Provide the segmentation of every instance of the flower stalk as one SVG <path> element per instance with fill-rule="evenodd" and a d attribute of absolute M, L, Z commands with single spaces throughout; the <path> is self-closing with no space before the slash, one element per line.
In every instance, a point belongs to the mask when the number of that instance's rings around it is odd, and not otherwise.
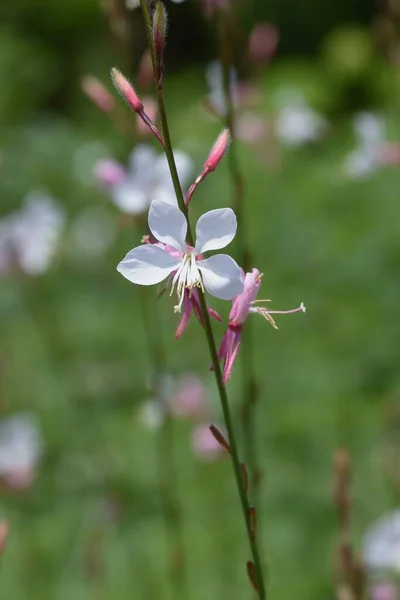
<path fill-rule="evenodd" d="M 235 109 L 232 94 L 232 88 L 230 79 L 232 66 L 232 33 L 230 25 L 230 12 L 221 10 L 219 15 L 219 37 L 220 55 L 223 77 L 223 87 L 226 107 L 225 114 L 225 125 L 230 132 L 231 140 L 231 146 L 227 158 L 233 193 L 233 199 L 232 206 L 237 216 L 239 226 L 237 237 L 239 260 L 245 272 L 250 271 L 252 264 L 251 256 L 248 246 L 247 226 L 244 212 L 245 204 L 245 193 L 244 184 L 237 153 L 237 142 L 235 126 Z M 249 468 L 251 486 L 255 503 L 258 495 L 261 473 L 257 458 L 256 425 L 256 405 L 259 394 L 259 385 L 254 370 L 254 361 L 255 357 L 253 327 L 250 321 L 243 330 L 242 341 L 246 349 L 242 354 L 242 390 L 241 413 L 246 461 Z"/>
<path fill-rule="evenodd" d="M 266 592 L 262 569 L 261 559 L 258 548 L 257 537 L 253 535 L 253 520 L 245 482 L 243 478 L 243 471 L 238 452 L 238 448 L 227 392 L 224 383 L 218 357 L 216 344 L 212 328 L 206 300 L 202 290 L 198 289 L 199 301 L 203 319 L 204 327 L 221 404 L 229 445 L 231 450 L 230 455 L 247 534 L 252 556 L 252 563 L 253 585 L 257 590 L 259 600 L 266 600 Z M 158 85 L 156 53 L 149 12 L 146 0 L 140 0 L 143 15 L 151 54 L 163 134 L 165 152 L 170 170 L 179 208 L 185 216 L 188 224 L 187 235 L 187 241 L 189 245 L 194 246 L 192 233 L 187 208 L 177 172 L 166 113 L 163 92 L 163 86 Z"/>

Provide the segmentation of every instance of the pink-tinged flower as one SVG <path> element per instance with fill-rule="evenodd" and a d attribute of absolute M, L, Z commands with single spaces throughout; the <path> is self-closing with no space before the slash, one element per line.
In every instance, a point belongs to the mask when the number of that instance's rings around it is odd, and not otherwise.
<path fill-rule="evenodd" d="M 103 159 L 96 163 L 95 168 L 95 174 L 96 178 L 100 184 L 109 189 L 113 188 L 124 181 L 126 176 L 125 171 L 122 165 L 116 161 L 112 159 Z"/>
<path fill-rule="evenodd" d="M 279 33 L 277 28 L 272 24 L 267 22 L 263 22 L 255 25 L 252 30 L 250 35 L 248 51 L 250 59 L 255 62 L 264 63 L 269 61 L 276 51 L 279 39 Z"/>
<path fill-rule="evenodd" d="M 353 125 L 357 140 L 356 148 L 346 157 L 345 168 L 349 176 L 354 179 L 361 179 L 367 177 L 377 171 L 383 166 L 397 165 L 400 164 L 400 143 L 387 142 L 385 138 L 387 133 L 385 123 L 381 117 L 372 113 L 365 112 L 359 114 L 355 117 Z"/>
<path fill-rule="evenodd" d="M 195 418 L 204 417 L 206 410 L 206 391 L 202 379 L 194 374 L 184 374 L 179 378 L 177 388 L 175 392 L 171 397 L 169 403 L 170 411 L 172 416 L 178 418 Z"/>
<path fill-rule="evenodd" d="M 223 378 L 225 383 L 229 380 L 240 345 L 243 326 L 249 314 L 254 313 L 261 315 L 276 329 L 278 328 L 272 316 L 274 314 L 288 314 L 298 312 L 305 312 L 305 307 L 303 303 L 297 308 L 285 311 L 280 311 L 270 310 L 264 306 L 257 306 L 270 300 L 256 300 L 260 287 L 262 274 L 256 269 L 254 269 L 245 275 L 244 280 L 244 289 L 242 293 L 233 300 L 231 310 L 229 316 L 228 328 L 222 340 L 218 353 L 218 359 L 224 361 L 224 367 Z"/>
<path fill-rule="evenodd" d="M 149 144 L 139 144 L 132 152 L 126 169 L 114 160 L 110 159 L 99 161 L 95 168 L 95 173 L 100 184 L 105 187 L 110 194 L 113 202 L 123 213 L 134 215 L 140 215 L 148 209 L 152 200 L 156 198 L 171 204 L 177 205 L 176 197 L 165 153 L 159 154 Z M 185 188 L 193 169 L 193 162 L 190 156 L 181 150 L 176 150 L 175 155 L 176 165 L 181 185 Z"/>
<path fill-rule="evenodd" d="M 206 251 L 222 249 L 231 242 L 236 233 L 237 223 L 235 213 L 229 208 L 219 209 L 206 212 L 198 221 L 196 227 L 196 246 L 192 248 L 186 244 L 187 224 L 185 215 L 176 207 L 156 199 L 151 203 L 148 219 L 150 231 L 158 242 L 174 248 L 179 256 L 173 256 L 166 249 L 155 244 L 145 244 L 131 250 L 119 264 L 117 270 L 131 282 L 141 285 L 152 285 L 160 283 L 172 274 L 171 296 L 176 287 L 179 303 L 174 307 L 175 312 L 181 312 L 187 290 L 192 293 L 197 287 L 208 292 L 215 297 L 226 300 L 232 299 L 243 291 L 240 268 L 230 256 L 221 253 L 204 260 L 201 255 Z"/>
<path fill-rule="evenodd" d="M 192 433 L 192 443 L 193 451 L 200 460 L 208 462 L 214 461 L 221 457 L 224 451 L 222 447 L 214 437 L 210 430 L 209 425 L 203 424 L 195 427 Z"/>
<path fill-rule="evenodd" d="M 377 582 L 372 584 L 370 588 L 368 597 L 372 600 L 400 600 L 400 591 L 398 587 L 394 581 L 387 581 L 383 581 Z"/>

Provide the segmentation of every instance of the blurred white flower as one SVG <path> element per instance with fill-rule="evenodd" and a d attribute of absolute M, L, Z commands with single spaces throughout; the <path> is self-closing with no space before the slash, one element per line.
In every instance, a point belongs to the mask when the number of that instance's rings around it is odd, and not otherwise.
<path fill-rule="evenodd" d="M 300 101 L 291 105 L 284 106 L 278 113 L 276 121 L 276 132 L 279 140 L 290 146 L 299 146 L 319 140 L 324 134 L 327 128 L 327 123 L 324 117 L 311 108 L 303 101 Z"/>
<path fill-rule="evenodd" d="M 115 220 L 107 210 L 99 207 L 86 208 L 77 216 L 70 229 L 70 242 L 68 246 L 71 256 L 78 261 L 85 260 L 89 262 L 93 262 L 99 260 L 104 257 L 108 249 L 115 240 L 117 236 L 117 230 Z"/>
<path fill-rule="evenodd" d="M 177 206 L 176 198 L 165 154 L 158 154 L 150 145 L 142 144 L 137 146 L 130 155 L 128 167 L 121 178 L 121 166 L 116 162 L 109 160 L 100 161 L 96 166 L 96 173 L 98 181 L 107 187 L 114 203 L 122 212 L 129 214 L 140 214 L 146 211 L 154 198 L 168 203 Z M 174 153 L 181 184 L 185 189 L 193 170 L 193 162 L 189 155 L 178 150 Z"/>
<path fill-rule="evenodd" d="M 375 523 L 367 533 L 365 537 L 363 555 L 366 568 L 372 571 L 395 571 L 400 572 L 400 510 L 395 511 L 382 517 Z"/>
<path fill-rule="evenodd" d="M 43 191 L 29 193 L 22 208 L 4 218 L 0 225 L 0 274 L 9 271 L 14 264 L 27 274 L 31 276 L 43 274 L 50 266 L 57 248 L 65 220 L 64 212 L 51 196 Z"/>
<path fill-rule="evenodd" d="M 44 446 L 37 419 L 33 413 L 27 412 L 23 412 L 5 418 L 0 421 L 0 477 L 9 487 L 17 489 L 25 489 L 31 485 L 35 476 L 35 471 L 38 463 L 42 455 Z"/>
<path fill-rule="evenodd" d="M 154 398 L 146 400 L 140 407 L 139 417 L 140 421 L 145 428 L 153 431 L 160 429 L 164 422 L 165 418 L 165 408 L 163 404 L 162 400 Z"/>
<path fill-rule="evenodd" d="M 207 84 L 209 89 L 208 100 L 215 111 L 222 116 L 226 115 L 227 109 L 223 84 L 223 71 L 221 62 L 218 60 L 214 60 L 207 65 L 205 75 Z M 238 84 L 236 71 L 231 67 L 230 74 L 230 88 L 234 106 L 237 107 L 238 103 Z"/>
<path fill-rule="evenodd" d="M 382 149 L 385 144 L 385 128 L 383 120 L 378 116 L 372 113 L 363 112 L 357 115 L 354 120 L 353 126 L 357 141 L 356 147 L 347 157 L 345 163 L 345 170 L 350 177 L 355 179 L 367 176 L 377 170 L 382 162 Z"/>

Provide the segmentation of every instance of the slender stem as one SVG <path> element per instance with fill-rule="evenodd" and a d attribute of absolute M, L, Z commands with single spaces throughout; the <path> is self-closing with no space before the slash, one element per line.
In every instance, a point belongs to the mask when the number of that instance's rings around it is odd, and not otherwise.
<path fill-rule="evenodd" d="M 225 123 L 231 134 L 231 146 L 227 157 L 233 192 L 233 207 L 236 213 L 239 225 L 236 238 L 238 246 L 239 262 L 247 273 L 252 266 L 251 255 L 248 247 L 247 224 L 245 216 L 245 189 L 237 152 L 235 113 L 230 77 L 233 63 L 232 50 L 232 33 L 229 18 L 229 14 L 225 11 L 221 11 L 219 18 L 219 35 L 220 55 L 223 77 L 223 85 L 226 108 Z M 259 490 L 260 472 L 257 459 L 256 426 L 256 404 L 259 389 L 254 370 L 254 340 L 252 324 L 249 320 L 243 330 L 242 337 L 242 344 L 245 350 L 241 355 L 242 375 L 242 391 L 241 414 L 243 429 L 246 461 L 249 467 L 254 498 L 256 502 Z"/>
<path fill-rule="evenodd" d="M 203 292 L 199 289 L 199 296 L 205 331 L 224 418 L 225 425 L 231 450 L 232 465 L 250 547 L 257 581 L 259 600 L 266 600 L 266 593 L 261 562 L 256 537 L 252 531 L 250 519 L 250 505 L 240 462 L 229 402 L 217 354 L 217 349 L 208 311 L 206 299 Z M 179 207 L 186 216 L 188 224 L 188 242 L 193 246 L 193 237 L 191 231 L 188 212 L 181 187 L 176 167 L 165 108 L 162 87 L 158 86 L 156 74 L 157 70 L 154 68 L 155 80 L 165 145 L 164 149 L 168 163 Z M 154 67 L 155 61 L 154 42 L 152 36 L 150 18 L 145 0 L 140 0 L 148 35 L 149 45 Z"/>

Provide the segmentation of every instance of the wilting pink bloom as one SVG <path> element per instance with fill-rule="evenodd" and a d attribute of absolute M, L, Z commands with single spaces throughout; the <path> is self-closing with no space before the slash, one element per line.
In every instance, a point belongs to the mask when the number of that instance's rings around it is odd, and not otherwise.
<path fill-rule="evenodd" d="M 175 335 L 175 339 L 179 339 L 185 330 L 189 322 L 192 313 L 194 313 L 200 323 L 204 328 L 204 322 L 201 310 L 198 293 L 196 289 L 192 289 L 192 291 L 185 289 L 184 294 L 182 316 L 177 328 Z M 221 316 L 212 308 L 208 306 L 208 311 L 211 317 L 220 322 L 222 322 Z"/>
<path fill-rule="evenodd" d="M 169 404 L 171 415 L 178 418 L 195 418 L 204 417 L 206 410 L 206 393 L 204 384 L 201 378 L 194 374 L 184 374 L 179 378 L 177 388 L 175 392 L 170 399 Z"/>
<path fill-rule="evenodd" d="M 272 24 L 267 22 L 263 22 L 255 25 L 252 30 L 250 35 L 248 51 L 250 59 L 261 64 L 269 61 L 276 51 L 279 39 L 279 33 L 277 28 Z"/>
<path fill-rule="evenodd" d="M 218 359 L 224 361 L 224 370 L 223 374 L 224 384 L 228 381 L 231 375 L 234 363 L 240 347 L 243 326 L 249 314 L 256 313 L 262 316 L 277 330 L 277 326 L 272 315 L 275 314 L 287 314 L 297 312 L 305 312 L 305 307 L 302 303 L 298 308 L 285 311 L 280 311 L 270 310 L 264 306 L 257 306 L 270 300 L 256 300 L 260 288 L 262 275 L 255 267 L 251 272 L 247 273 L 244 278 L 244 291 L 232 300 L 232 307 L 229 315 L 228 328 L 222 340 L 218 353 Z"/>
<path fill-rule="evenodd" d="M 202 424 L 195 427 L 192 433 L 192 446 L 194 452 L 199 459 L 207 462 L 211 462 L 217 460 L 222 455 L 224 451 L 222 447 L 214 437 L 210 430 L 209 425 L 206 424 Z"/>

